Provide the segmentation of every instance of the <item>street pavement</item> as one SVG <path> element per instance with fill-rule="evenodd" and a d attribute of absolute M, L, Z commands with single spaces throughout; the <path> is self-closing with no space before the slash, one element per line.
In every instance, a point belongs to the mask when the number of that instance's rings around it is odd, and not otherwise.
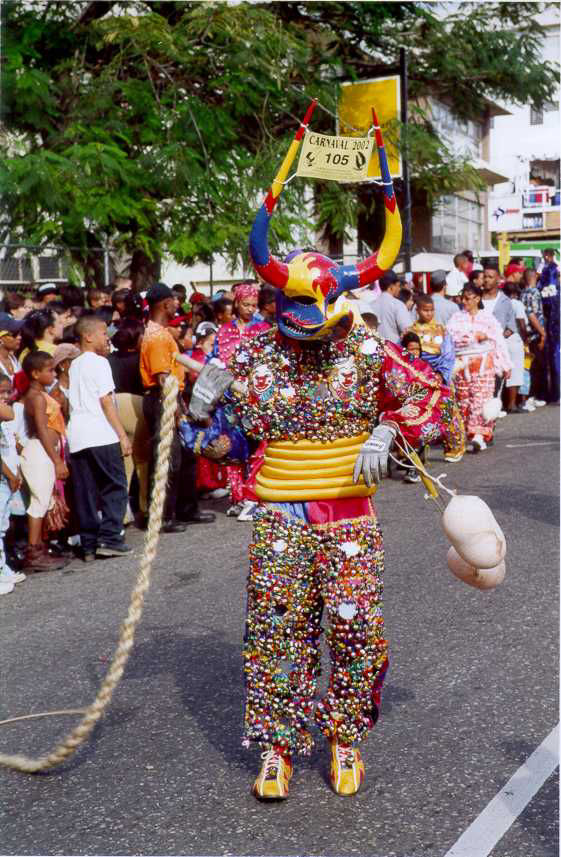
<path fill-rule="evenodd" d="M 548 407 L 529 415 L 514 415 L 498 423 L 495 446 L 456 465 L 444 464 L 440 450 L 431 451 L 430 470 L 448 474 L 447 484 L 487 500 L 506 534 L 508 548 L 506 581 L 494 592 L 480 592 L 456 580 L 446 567 L 447 544 L 435 505 L 423 499 L 423 487 L 386 479 L 375 496 L 386 545 L 385 613 L 391 660 L 380 721 L 363 747 L 366 784 L 355 798 L 341 798 L 329 791 L 327 749 L 320 735 L 312 758 L 297 763 L 287 802 L 260 804 L 249 793 L 260 758 L 241 748 L 242 688 L 241 649 L 247 550 L 252 525 L 225 518 L 221 503 L 215 524 L 191 527 L 186 534 L 161 536 L 150 589 L 131 658 L 105 718 L 74 757 L 53 773 L 31 776 L 0 769 L 0 854 L 25 855 L 363 855 L 367 857 L 442 857 L 558 723 L 559 408 Z M 34 576 L 0 601 L 0 718 L 87 705 L 93 698 L 110 661 L 128 603 L 142 548 L 142 534 L 132 529 L 127 537 L 136 550 L 133 558 L 73 564 L 64 571 Z M 493 857 L 554 857 L 558 856 L 557 776 L 551 776 L 491 852 Z M 60 715 L 0 726 L 0 751 L 38 755 L 50 750 L 78 719 Z"/>

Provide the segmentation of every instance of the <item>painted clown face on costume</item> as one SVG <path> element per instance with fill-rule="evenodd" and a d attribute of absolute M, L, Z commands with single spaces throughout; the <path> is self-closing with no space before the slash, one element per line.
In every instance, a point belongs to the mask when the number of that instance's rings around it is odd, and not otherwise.
<path fill-rule="evenodd" d="M 316 105 L 312 103 L 266 198 L 255 218 L 249 241 L 250 257 L 257 273 L 267 282 L 277 288 L 277 324 L 282 335 L 299 340 L 337 339 L 345 337 L 353 325 L 354 317 L 349 303 L 336 300 L 344 293 L 370 284 L 390 268 L 399 251 L 402 233 L 400 216 L 397 207 L 382 137 L 374 111 L 374 124 L 384 190 L 386 229 L 381 246 L 374 254 L 356 265 L 343 266 L 315 251 L 294 251 L 282 262 L 270 254 L 268 247 L 268 230 L 271 217 L 290 167 L 295 157 L 306 126 Z"/>

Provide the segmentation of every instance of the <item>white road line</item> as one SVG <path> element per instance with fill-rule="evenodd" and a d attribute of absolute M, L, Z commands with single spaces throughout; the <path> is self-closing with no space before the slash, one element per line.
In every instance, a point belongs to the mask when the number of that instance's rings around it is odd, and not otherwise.
<path fill-rule="evenodd" d="M 505 444 L 505 448 L 521 448 L 537 446 L 549 445 L 553 445 L 557 443 L 557 441 L 550 441 L 548 442 L 532 442 L 517 444 Z"/>
<path fill-rule="evenodd" d="M 502 837 L 559 764 L 559 723 L 553 730 L 472 823 L 443 857 L 487 857 Z"/>

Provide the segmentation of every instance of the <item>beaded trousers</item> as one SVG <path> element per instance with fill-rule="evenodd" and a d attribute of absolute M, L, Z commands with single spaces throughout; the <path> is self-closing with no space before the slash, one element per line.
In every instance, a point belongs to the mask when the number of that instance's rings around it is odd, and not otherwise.
<path fill-rule="evenodd" d="M 265 750 L 275 745 L 294 753 L 309 754 L 313 745 L 310 728 L 313 718 L 323 734 L 348 744 L 363 739 L 378 718 L 383 680 L 388 664 L 387 643 L 383 636 L 382 598 L 383 557 L 382 536 L 374 517 L 361 517 L 317 525 L 261 507 L 255 519 L 250 555 L 247 616 L 244 653 L 246 699 L 244 733 L 244 746 L 257 741 Z M 328 687 L 322 699 L 314 704 L 320 671 L 320 642 L 323 631 L 321 620 L 325 611 L 327 622 L 326 637 L 330 655 L 331 672 Z"/>

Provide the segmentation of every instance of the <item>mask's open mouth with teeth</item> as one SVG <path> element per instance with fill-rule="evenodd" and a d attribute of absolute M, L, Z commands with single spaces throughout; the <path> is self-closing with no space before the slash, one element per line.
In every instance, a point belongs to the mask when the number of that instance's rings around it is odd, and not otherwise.
<path fill-rule="evenodd" d="M 319 321 L 302 318 L 293 312 L 285 310 L 277 315 L 280 332 L 286 336 L 298 339 L 319 339 L 332 337 L 338 325 L 341 325 L 347 332 L 352 327 L 353 321 L 352 315 L 347 312 L 343 311 L 330 318 L 324 317 Z"/>
<path fill-rule="evenodd" d="M 295 321 L 286 315 L 283 315 L 278 321 L 280 331 L 286 336 L 296 338 L 309 339 L 321 331 L 322 325 L 305 325 Z"/>
<path fill-rule="evenodd" d="M 321 328 L 323 321 L 320 323 L 308 321 L 296 317 L 291 313 L 282 313 L 282 321 L 287 327 L 296 331 L 313 331 Z"/>

